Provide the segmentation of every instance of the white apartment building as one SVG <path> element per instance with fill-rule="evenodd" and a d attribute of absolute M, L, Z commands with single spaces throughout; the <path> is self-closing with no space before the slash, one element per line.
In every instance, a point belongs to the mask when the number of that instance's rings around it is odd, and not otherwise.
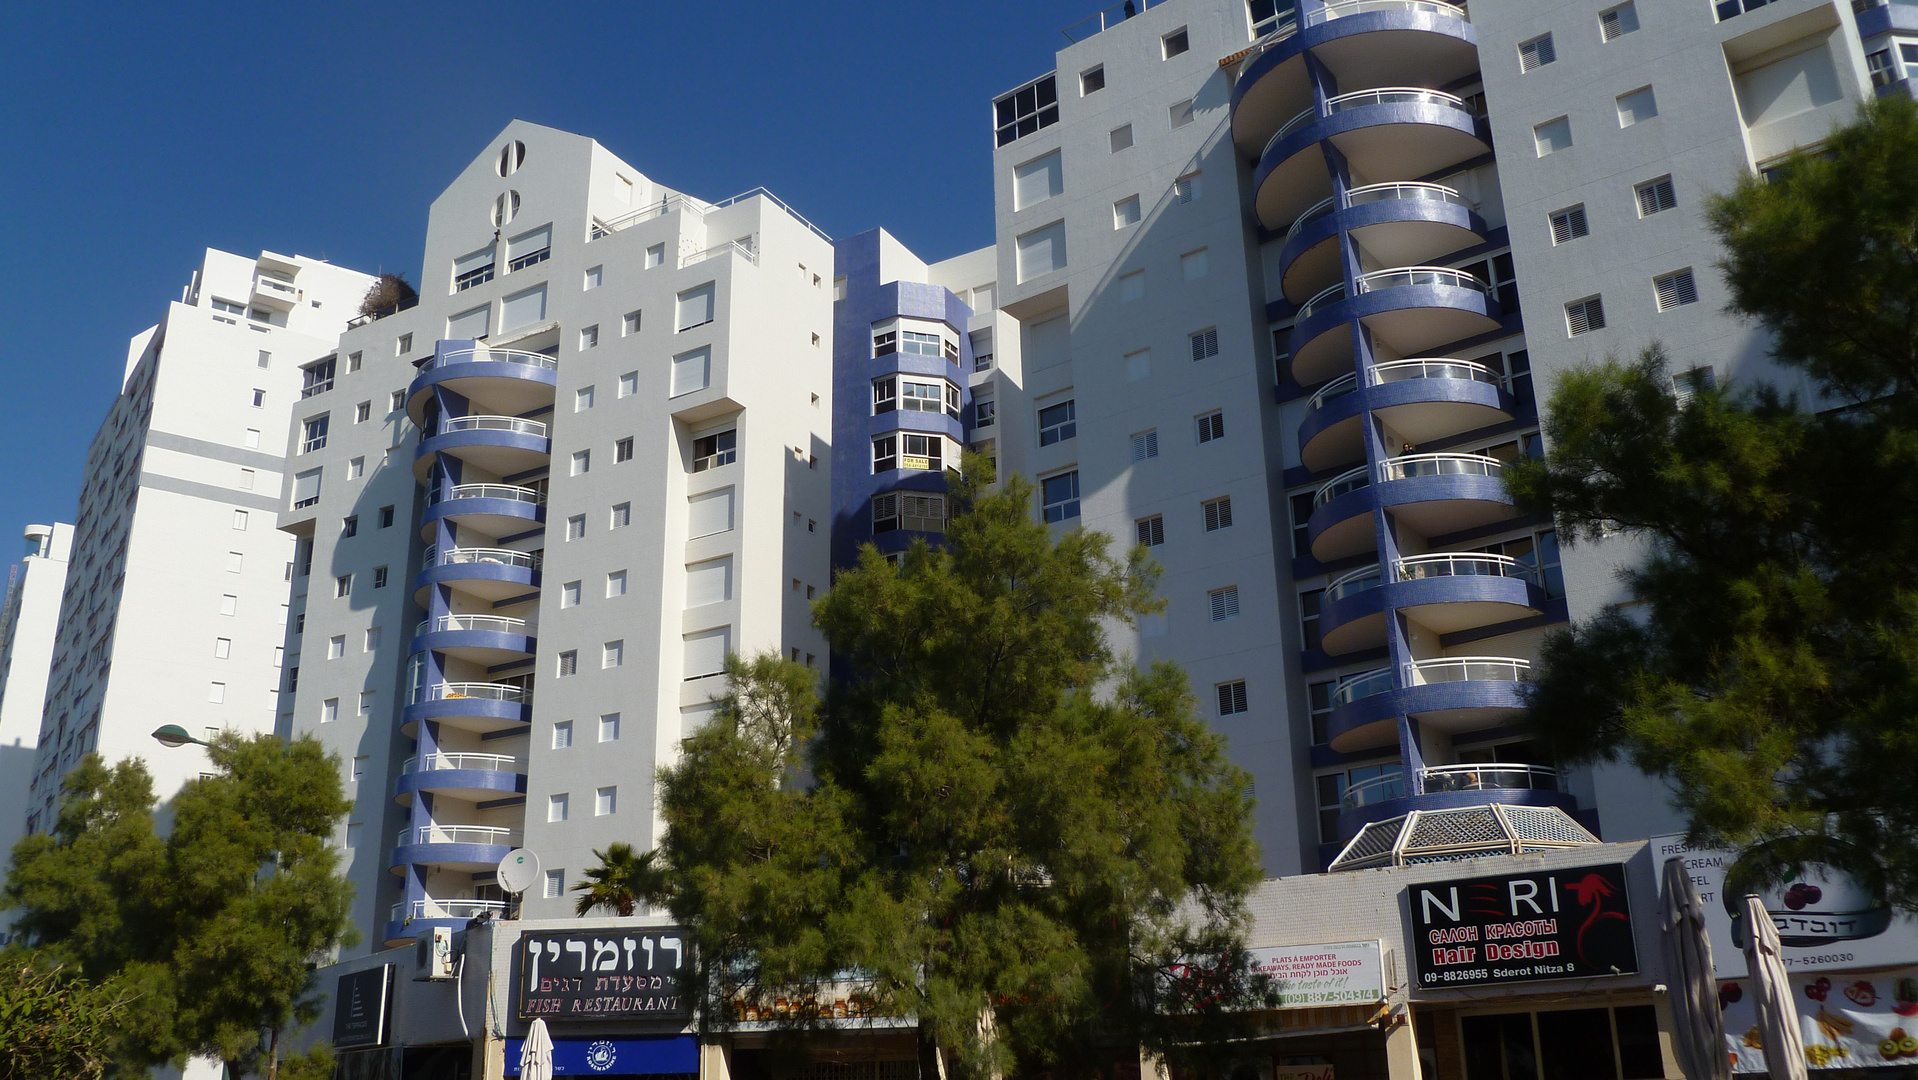
<path fill-rule="evenodd" d="M 421 930 L 507 909 L 493 872 L 503 854 L 523 846 L 541 857 L 545 880 L 522 899 L 529 918 L 569 914 L 569 889 L 609 843 L 657 844 L 653 773 L 712 710 L 725 654 L 771 650 L 825 667 L 826 645 L 811 624 L 809 601 L 827 586 L 831 527 L 832 251 L 830 240 L 764 190 L 710 203 L 661 186 L 590 139 L 516 120 L 431 205 L 418 303 L 354 322 L 312 378 L 288 431 L 280 528 L 298 538 L 283 730 L 315 734 L 345 762 L 356 805 L 342 836 L 366 950 L 411 941 Z"/>
<path fill-rule="evenodd" d="M 273 526 L 282 501 L 282 448 L 304 365 L 326 354 L 374 279 L 307 257 L 263 253 L 254 259 L 212 249 L 160 323 L 132 339 L 120 390 L 90 448 L 58 619 L 33 775 L 27 782 L 26 830 L 46 828 L 57 806 L 61 778 L 86 752 L 98 750 L 109 760 L 144 758 L 162 801 L 207 767 L 198 746 L 163 749 L 150 736 L 157 727 L 175 723 L 199 739 L 221 728 L 249 732 L 274 730 L 293 543 Z"/>
<path fill-rule="evenodd" d="M 72 539 L 73 527 L 67 524 L 29 525 L 24 532 L 26 547 L 22 560 L 10 567 L 4 604 L 0 606 L 0 852 L 8 852 L 24 833 L 28 788 L 34 773 L 34 761 Z"/>

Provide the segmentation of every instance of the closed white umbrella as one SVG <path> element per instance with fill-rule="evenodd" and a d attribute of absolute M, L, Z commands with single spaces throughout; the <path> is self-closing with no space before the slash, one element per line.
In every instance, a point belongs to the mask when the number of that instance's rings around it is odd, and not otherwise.
<path fill-rule="evenodd" d="M 1699 1080 L 1730 1080 L 1731 1070 L 1717 997 L 1712 954 L 1701 901 L 1681 859 L 1675 856 L 1665 862 L 1661 927 L 1667 956 L 1672 966 L 1672 991 L 1669 1000 L 1676 1019 L 1673 1047 L 1686 1076 Z"/>
<path fill-rule="evenodd" d="M 519 1062 L 522 1080 L 553 1080 L 553 1045 L 543 1018 L 536 1018 L 532 1023 L 523 1042 Z"/>
<path fill-rule="evenodd" d="M 1744 898 L 1747 939 L 1745 949 L 1749 976 L 1768 1073 L 1775 1080 L 1808 1080 L 1805 1049 L 1796 1007 L 1781 955 L 1782 945 L 1775 925 L 1758 896 L 1749 895 Z"/>

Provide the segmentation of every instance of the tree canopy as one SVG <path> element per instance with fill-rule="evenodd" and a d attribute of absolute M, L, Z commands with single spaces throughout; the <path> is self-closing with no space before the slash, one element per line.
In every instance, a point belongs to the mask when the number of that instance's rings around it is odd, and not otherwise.
<path fill-rule="evenodd" d="M 1521 506 L 1556 517 L 1563 537 L 1576 543 L 1620 531 L 1642 542 L 1645 557 L 1622 572 L 1636 602 L 1604 612 L 1547 641 L 1531 693 L 1533 728 L 1555 754 L 1570 761 L 1623 759 L 1669 781 L 1694 841 L 1747 850 L 1735 873 L 1747 881 L 1772 879 L 1812 861 L 1844 867 L 1906 909 L 1918 909 L 1918 723 L 1918 356 L 1918 107 L 1894 97 L 1871 104 L 1821 148 L 1712 201 L 1708 217 L 1727 254 L 1720 265 L 1737 311 L 1771 332 L 1777 361 L 1805 374 L 1817 397 L 1800 401 L 1757 382 L 1674 397 L 1666 354 L 1653 345 L 1635 363 L 1611 359 L 1564 373 L 1552 392 L 1544 424 L 1549 454 L 1506 471 Z"/>
<path fill-rule="evenodd" d="M 1097 1074 L 1141 1043 L 1177 1053 L 1197 1036 L 1229 1026 L 1254 987 L 1239 938 L 1243 898 L 1260 876 L 1244 795 L 1248 781 L 1198 715 L 1183 672 L 1164 663 L 1143 671 L 1113 655 L 1103 628 L 1158 608 L 1150 592 L 1158 571 L 1141 550 L 1115 558 L 1104 535 L 1079 530 L 1056 536 L 1032 518 L 1031 484 L 1016 477 L 990 492 L 976 479 L 958 481 L 944 548 L 915 543 L 897 566 L 868 546 L 814 611 L 844 672 L 820 703 L 815 671 L 770 654 L 729 663 L 732 688 L 713 721 L 687 739 L 679 764 L 661 771 L 664 853 L 676 876 L 672 912 L 695 927 L 708 1015 L 730 1016 L 744 1001 L 852 992 L 869 996 L 875 1011 L 918 1018 L 923 1063 L 958 1076 L 990 1076 L 1015 1066 L 1042 1066 L 1059 1076 Z M 796 1008 L 781 1021 L 802 1028 L 816 1019 Z M 988 467 L 968 457 L 969 476 Z"/>

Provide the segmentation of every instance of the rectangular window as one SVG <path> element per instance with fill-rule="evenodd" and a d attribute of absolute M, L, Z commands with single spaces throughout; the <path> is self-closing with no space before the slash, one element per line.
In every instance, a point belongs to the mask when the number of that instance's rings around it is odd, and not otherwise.
<path fill-rule="evenodd" d="M 1566 243 L 1573 239 L 1586 236 L 1589 232 L 1584 205 L 1580 204 L 1552 214 L 1549 218 L 1554 246 Z"/>
<path fill-rule="evenodd" d="M 1200 196 L 1202 177 L 1200 173 L 1194 172 L 1176 179 L 1173 186 L 1173 195 L 1176 202 L 1182 204 L 1189 204 Z"/>
<path fill-rule="evenodd" d="M 1163 515 L 1155 514 L 1135 521 L 1136 543 L 1149 547 L 1161 546 L 1165 541 Z"/>
<path fill-rule="evenodd" d="M 665 246 L 663 243 L 650 246 L 645 250 L 644 267 L 650 269 L 663 265 L 665 258 Z"/>
<path fill-rule="evenodd" d="M 329 698 L 322 701 L 321 723 L 330 723 L 338 719 L 338 698 Z"/>
<path fill-rule="evenodd" d="M 208 703 L 224 703 L 226 687 L 226 683 L 214 681 L 209 683 Z"/>
<path fill-rule="evenodd" d="M 302 370 L 302 387 L 301 398 L 305 399 L 331 390 L 334 385 L 336 364 L 334 358 L 328 358 L 322 361 L 306 366 Z"/>
<path fill-rule="evenodd" d="M 994 100 L 995 146 L 1003 146 L 1058 122 L 1059 114 L 1055 75 L 1047 75 Z"/>
<path fill-rule="evenodd" d="M 249 428 L 245 430 L 243 441 L 246 448 L 259 448 L 261 439 L 261 433 L 259 429 L 253 429 Z"/>
<path fill-rule="evenodd" d="M 252 389 L 251 401 L 252 407 L 257 408 L 263 407 L 266 395 L 266 390 L 259 388 Z"/>
<path fill-rule="evenodd" d="M 362 353 L 358 352 L 349 353 L 347 369 L 348 373 L 355 373 L 361 370 L 363 361 Z"/>
<path fill-rule="evenodd" d="M 974 429 L 983 429 L 995 426 L 996 422 L 996 400 L 992 399 L 974 401 Z"/>
<path fill-rule="evenodd" d="M 462 291 L 493 280 L 495 267 L 495 247 L 490 245 L 485 248 L 454 260 L 454 292 Z"/>
<path fill-rule="evenodd" d="M 1189 38 L 1186 27 L 1182 27 L 1162 37 L 1162 57 L 1168 60 L 1189 51 Z"/>
<path fill-rule="evenodd" d="M 1657 310 L 1664 311 L 1679 306 L 1695 303 L 1698 297 L 1692 270 L 1687 268 L 1653 278 Z"/>
<path fill-rule="evenodd" d="M 402 411 L 405 407 L 406 399 L 406 390 L 396 390 L 391 393 L 389 401 L 389 413 L 394 413 Z"/>
<path fill-rule="evenodd" d="M 1208 592 L 1209 598 L 1211 621 L 1216 622 L 1223 621 L 1237 617 L 1239 613 L 1239 601 L 1238 590 L 1235 585 Z"/>
<path fill-rule="evenodd" d="M 1141 220 L 1141 205 L 1138 195 L 1132 195 L 1113 203 L 1113 227 L 1117 229 L 1136 224 Z"/>
<path fill-rule="evenodd" d="M 564 898 L 566 886 L 565 881 L 565 871 L 560 869 L 546 871 L 544 876 L 543 897 L 547 899 L 559 899 Z"/>
<path fill-rule="evenodd" d="M 1219 716 L 1225 716 L 1241 714 L 1249 711 L 1245 680 L 1236 680 L 1231 682 L 1217 684 L 1215 687 Z"/>
<path fill-rule="evenodd" d="M 517 271 L 546 260 L 550 255 L 551 226 L 547 225 L 511 238 L 507 243 L 508 272 Z"/>
<path fill-rule="evenodd" d="M 1197 417 L 1197 437 L 1200 444 L 1224 438 L 1223 414 L 1221 410 L 1215 410 Z"/>
<path fill-rule="evenodd" d="M 581 601 L 581 582 L 576 580 L 562 583 L 561 604 L 562 609 L 577 607 Z"/>
<path fill-rule="evenodd" d="M 1708 365 L 1673 374 L 1671 380 L 1674 397 L 1681 406 L 1689 403 L 1698 393 L 1711 391 L 1716 388 L 1715 371 Z"/>
<path fill-rule="evenodd" d="M 328 643 L 327 656 L 328 660 L 343 658 L 345 651 L 345 635 L 335 635 L 330 637 Z"/>
<path fill-rule="evenodd" d="M 230 657 L 231 647 L 231 638 L 216 638 L 214 653 L 215 657 L 221 659 L 225 659 Z"/>
<path fill-rule="evenodd" d="M 1518 48 L 1521 72 L 1529 72 L 1539 67 L 1553 63 L 1556 58 L 1552 35 L 1548 33 L 1520 44 Z"/>
<path fill-rule="evenodd" d="M 246 490 L 250 490 L 254 489 L 256 481 L 256 472 L 252 469 L 242 468 L 240 471 L 240 487 Z"/>
<path fill-rule="evenodd" d="M 1117 153 L 1130 148 L 1134 143 L 1132 127 L 1129 123 L 1109 131 L 1109 152 Z"/>
<path fill-rule="evenodd" d="M 241 573 L 243 569 L 243 553 L 239 552 L 229 552 L 226 561 L 226 571 L 229 573 Z"/>
<path fill-rule="evenodd" d="M 619 668 L 623 663 L 623 640 L 616 640 L 602 644 L 602 669 Z"/>
<path fill-rule="evenodd" d="M 567 518 L 566 539 L 569 541 L 583 538 L 585 530 L 585 515 L 574 515 Z"/>
<path fill-rule="evenodd" d="M 685 605 L 690 608 L 729 601 L 732 597 L 732 560 L 730 555 L 716 559 L 686 565 Z"/>
<path fill-rule="evenodd" d="M 569 793 L 549 794 L 547 822 L 562 822 L 567 820 L 569 815 Z M 552 888 L 553 873 L 548 874 L 548 888 Z"/>
<path fill-rule="evenodd" d="M 1605 327 L 1605 320 L 1601 297 L 1593 296 L 1565 304 L 1565 308 L 1568 336 L 1575 337 Z"/>
<path fill-rule="evenodd" d="M 595 266 L 586 270 L 584 274 L 583 288 L 588 291 L 600 287 L 603 282 L 603 266 Z"/>
<path fill-rule="evenodd" d="M 371 401 L 364 401 L 355 406 L 354 423 L 364 423 L 370 419 Z"/>
<path fill-rule="evenodd" d="M 1621 128 L 1629 127 L 1657 116 L 1658 112 L 1653 87 L 1648 86 L 1617 96 L 1616 101 L 1619 124 Z"/>
<path fill-rule="evenodd" d="M 1016 237 L 1016 248 L 1018 279 L 1022 284 L 1064 268 L 1067 264 L 1065 229 L 1062 220 Z"/>
<path fill-rule="evenodd" d="M 1639 29 L 1639 23 L 1634 4 L 1629 2 L 1599 13 L 1599 18 L 1602 40 L 1608 42 Z"/>
<path fill-rule="evenodd" d="M 1043 447 L 1074 438 L 1076 434 L 1075 401 L 1068 400 L 1058 404 L 1042 408 L 1038 412 L 1039 445 Z"/>
<path fill-rule="evenodd" d="M 547 288 L 543 283 L 535 287 L 506 297 L 501 303 L 499 327 L 501 331 L 508 331 L 539 322 L 546 317 Z"/>
<path fill-rule="evenodd" d="M 1042 479 L 1042 510 L 1046 523 L 1056 523 L 1080 516 L 1079 473 L 1075 470 Z"/>
<path fill-rule="evenodd" d="M 627 583 L 627 572 L 622 570 L 607 573 L 605 593 L 607 598 L 615 598 L 625 595 Z"/>
<path fill-rule="evenodd" d="M 386 587 L 388 580 L 388 566 L 375 566 L 373 573 L 373 588 L 378 589 Z"/>
<path fill-rule="evenodd" d="M 615 463 L 622 463 L 632 459 L 634 452 L 634 440 L 631 436 L 615 440 Z"/>
<path fill-rule="evenodd" d="M 736 442 L 737 434 L 735 428 L 696 438 L 693 443 L 693 456 L 692 471 L 696 473 L 732 464 L 737 460 Z"/>
<path fill-rule="evenodd" d="M 1196 362 L 1218 355 L 1219 349 L 1217 332 L 1216 328 L 1210 328 L 1189 334 L 1189 342 L 1191 359 Z"/>
<path fill-rule="evenodd" d="M 1120 276 L 1119 281 L 1120 300 L 1123 304 L 1137 301 L 1143 298 L 1145 290 L 1145 279 L 1144 270 L 1140 269 Z"/>
<path fill-rule="evenodd" d="M 396 343 L 396 355 L 404 356 L 412 350 L 413 336 L 411 333 L 404 333 L 398 336 Z"/>
<path fill-rule="evenodd" d="M 631 503 L 619 503 L 612 507 L 610 518 L 610 528 L 616 529 L 629 526 L 631 522 Z"/>
<path fill-rule="evenodd" d="M 322 414 L 303 421 L 300 453 L 306 454 L 326 447 L 329 424 L 329 414 Z"/>
<path fill-rule="evenodd" d="M 1534 126 L 1535 149 L 1537 157 L 1543 157 L 1571 147 L 1573 143 L 1568 117 L 1562 117 Z"/>
<path fill-rule="evenodd" d="M 684 291 L 677 295 L 677 327 L 681 332 L 714 322 L 714 283 L 708 283 L 693 289 Z"/>
<path fill-rule="evenodd" d="M 357 526 L 358 520 L 357 515 L 347 515 L 342 521 L 341 538 L 351 538 L 357 534 Z"/>
<path fill-rule="evenodd" d="M 609 816 L 615 812 L 616 798 L 616 786 L 606 786 L 596 788 L 595 803 L 595 816 Z"/>
<path fill-rule="evenodd" d="M 1324 589 L 1306 591 L 1299 594 L 1299 606 L 1302 634 L 1302 649 L 1311 650 L 1320 648 L 1322 641 L 1319 625 Z"/>
<path fill-rule="evenodd" d="M 1203 248 L 1181 255 L 1181 268 L 1182 276 L 1185 281 L 1194 281 L 1206 277 L 1209 272 L 1209 261 L 1208 250 Z"/>
<path fill-rule="evenodd" d="M 232 616 L 236 614 L 237 606 L 237 596 L 232 594 L 222 595 L 220 614 L 224 616 Z"/>
<path fill-rule="evenodd" d="M 372 709 L 372 705 L 376 695 L 376 691 L 363 691 L 359 694 L 357 715 L 363 716 L 370 715 Z"/>
<path fill-rule="evenodd" d="M 593 407 L 595 394 L 594 387 L 588 386 L 576 389 L 575 396 L 575 413 L 583 412 Z"/>
<path fill-rule="evenodd" d="M 1311 744 L 1315 746 L 1329 744 L 1329 717 L 1332 710 L 1331 694 L 1338 682 L 1334 680 L 1308 684 L 1309 723 Z"/>
<path fill-rule="evenodd" d="M 705 389 L 710 383 L 711 352 L 709 348 L 701 348 L 673 357 L 669 391 L 670 396 L 675 397 Z"/>
<path fill-rule="evenodd" d="M 271 363 L 271 352 L 266 350 L 257 350 L 257 366 L 262 369 L 269 368 Z M 349 366 L 349 372 L 357 370 L 357 366 Z"/>
<path fill-rule="evenodd" d="M 642 315 L 641 311 L 636 310 L 625 314 L 622 318 L 622 336 L 630 336 L 638 333 L 641 329 Z"/>
<path fill-rule="evenodd" d="M 734 528 L 734 490 L 730 487 L 688 497 L 689 511 L 689 540 L 730 531 Z"/>
<path fill-rule="evenodd" d="M 576 649 L 559 652 L 556 673 L 557 677 L 567 677 L 575 675 L 578 669 L 578 658 Z"/>
<path fill-rule="evenodd" d="M 573 744 L 573 734 L 574 726 L 572 720 L 554 722 L 552 728 L 551 749 L 569 749 Z"/>
<path fill-rule="evenodd" d="M 1206 532 L 1213 532 L 1228 528 L 1233 524 L 1230 496 L 1206 501 L 1202 503 Z"/>
<path fill-rule="evenodd" d="M 580 329 L 579 333 L 578 348 L 580 352 L 597 347 L 599 340 L 599 332 L 597 324 Z"/>
<path fill-rule="evenodd" d="M 1191 123 L 1194 119 L 1193 108 L 1193 103 L 1191 99 L 1185 99 L 1170 106 L 1168 110 L 1169 128 L 1175 130 Z"/>
<path fill-rule="evenodd" d="M 1675 191 L 1670 174 L 1636 185 L 1634 190 L 1639 216 L 1643 218 L 1676 207 Z"/>
<path fill-rule="evenodd" d="M 1063 186 L 1060 152 L 1056 150 L 1014 168 L 1014 210 L 1021 210 L 1062 194 Z"/>
<path fill-rule="evenodd" d="M 730 651 L 730 626 L 683 636 L 684 682 L 723 674 L 725 658 Z"/>
<path fill-rule="evenodd" d="M 615 741 L 619 739 L 620 719 L 620 713 L 603 714 L 599 719 L 598 730 L 598 741 L 602 743 Z"/>
<path fill-rule="evenodd" d="M 1131 436 L 1131 460 L 1136 463 L 1159 456 L 1158 438 L 1156 430 L 1144 431 Z"/>
<path fill-rule="evenodd" d="M 360 478 L 364 473 L 364 462 L 365 460 L 363 456 L 357 456 L 350 459 L 348 463 L 348 480 Z"/>
<path fill-rule="evenodd" d="M 377 626 L 366 629 L 363 633 L 363 653 L 371 653 L 377 651 L 381 642 L 382 627 Z"/>
<path fill-rule="evenodd" d="M 635 370 L 620 376 L 618 386 L 618 396 L 622 398 L 637 394 L 638 374 Z"/>
<path fill-rule="evenodd" d="M 394 522 L 394 506 L 389 505 L 380 508 L 379 513 L 379 527 L 383 529 L 391 527 Z"/>
<path fill-rule="evenodd" d="M 1105 74 L 1102 65 L 1098 65 L 1080 74 L 1080 82 L 1082 98 L 1105 88 Z"/>
<path fill-rule="evenodd" d="M 577 476 L 590 472 L 590 450 L 575 451 L 571 456 L 571 475 Z"/>
<path fill-rule="evenodd" d="M 337 575 L 335 586 L 335 598 L 343 598 L 349 595 L 351 587 L 353 574 Z"/>
<path fill-rule="evenodd" d="M 1315 507 L 1315 492 L 1307 491 L 1290 496 L 1290 508 L 1293 527 L 1292 532 L 1292 544 L 1294 557 L 1305 557 L 1310 555 L 1309 539 L 1309 519 Z"/>

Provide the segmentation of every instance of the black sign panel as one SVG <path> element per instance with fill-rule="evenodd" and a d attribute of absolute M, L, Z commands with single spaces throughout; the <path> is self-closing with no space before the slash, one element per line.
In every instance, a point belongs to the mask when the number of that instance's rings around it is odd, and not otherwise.
<path fill-rule="evenodd" d="M 1419 988 L 1428 989 L 1618 975 L 1638 971 L 1623 863 L 1412 885 L 1408 890 L 1413 939 L 1408 945 L 1416 960 Z"/>
<path fill-rule="evenodd" d="M 340 1050 L 379 1047 L 385 1044 L 395 965 L 389 964 L 339 976 L 334 999 L 335 1013 L 333 1045 Z"/>
<path fill-rule="evenodd" d="M 683 981 L 689 937 L 682 929 L 600 930 L 524 933 L 515 951 L 515 1005 L 520 1019 L 544 1018 L 549 1021 L 631 1019 L 678 1019 L 691 1014 Z"/>

